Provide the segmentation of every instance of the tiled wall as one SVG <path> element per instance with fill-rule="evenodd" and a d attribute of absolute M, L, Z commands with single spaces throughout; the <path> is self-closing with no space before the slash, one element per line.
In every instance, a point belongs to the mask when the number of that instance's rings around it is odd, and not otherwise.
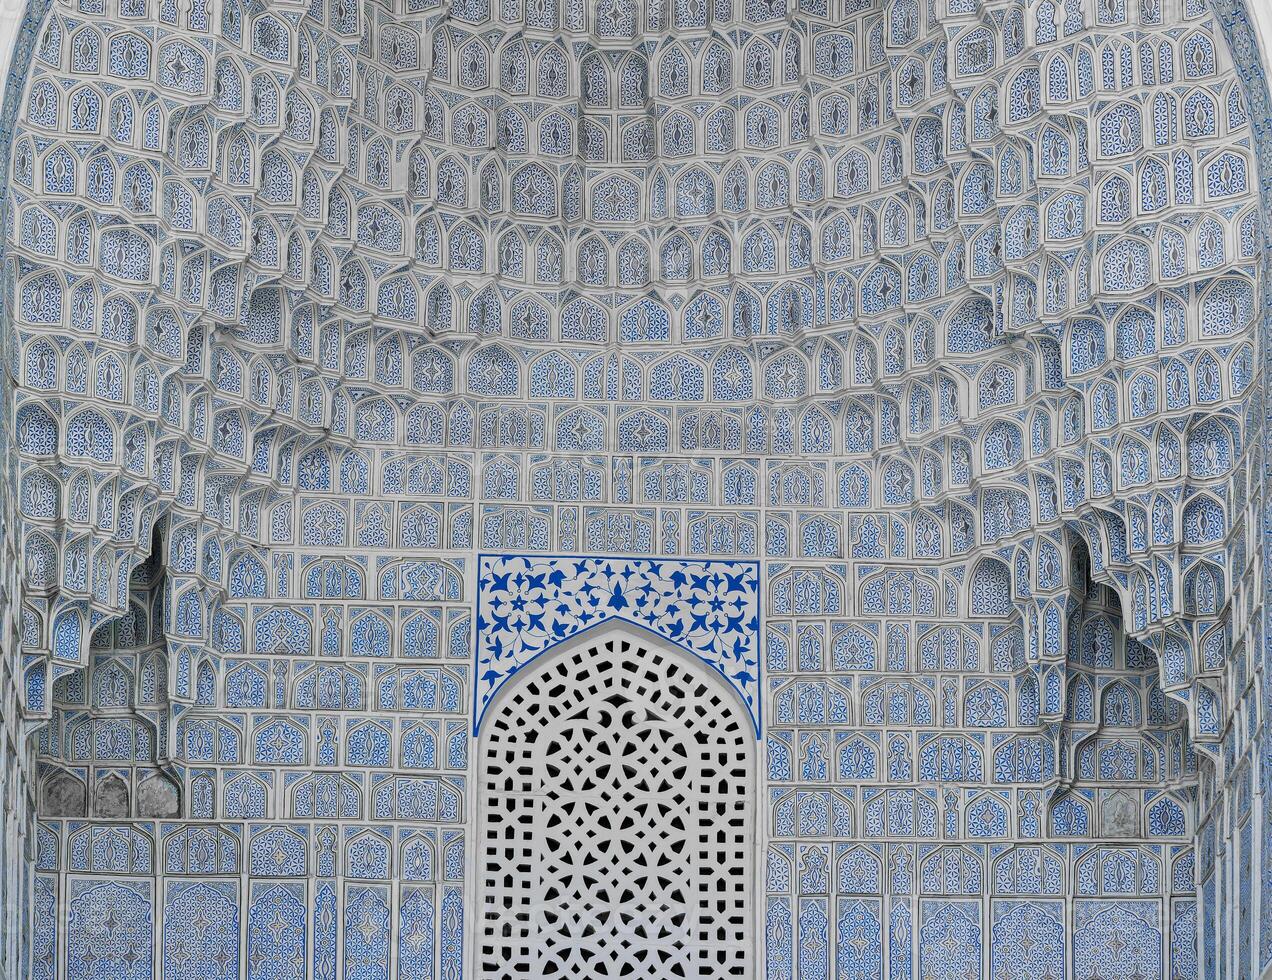
<path fill-rule="evenodd" d="M 472 977 L 483 889 L 473 872 L 483 709 L 516 688 L 518 669 L 586 628 L 635 627 L 731 685 L 758 730 L 754 974 L 781 977 L 1249 977 L 1272 960 L 1266 797 L 1272 778 L 1263 608 L 1262 175 L 1268 93 L 1240 7 L 1179 3 L 731 2 L 619 5 L 278 3 L 268 8 L 79 0 L 30 14 L 6 97 L 9 357 L 14 384 L 5 566 L 24 588 L 6 588 L 7 976 L 141 978 Z M 36 727 L 33 771 L 21 744 Z M 28 784 L 42 818 L 30 831 Z"/>

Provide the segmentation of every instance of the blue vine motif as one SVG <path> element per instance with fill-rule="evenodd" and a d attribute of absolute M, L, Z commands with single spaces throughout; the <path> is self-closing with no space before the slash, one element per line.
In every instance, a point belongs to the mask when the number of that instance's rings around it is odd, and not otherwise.
<path fill-rule="evenodd" d="M 474 733 L 496 692 L 523 667 L 550 648 L 600 623 L 617 619 L 638 626 L 678 645 L 713 667 L 744 699 L 758 735 L 760 723 L 759 674 L 759 571 L 757 562 L 724 560 L 656 560 L 560 556 L 480 555 L 478 560 L 477 681 L 475 692 Z"/>

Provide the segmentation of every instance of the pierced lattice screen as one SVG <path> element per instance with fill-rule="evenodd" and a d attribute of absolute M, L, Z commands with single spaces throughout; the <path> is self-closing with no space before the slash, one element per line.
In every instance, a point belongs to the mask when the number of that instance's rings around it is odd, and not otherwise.
<path fill-rule="evenodd" d="M 488 720 L 483 748 L 481 853 L 484 925 L 477 958 L 484 980 L 533 977 L 605 978 L 740 978 L 752 975 L 750 891 L 753 845 L 752 731 L 748 720 L 722 686 L 684 658 L 615 634 L 598 643 L 561 652 L 510 689 Z"/>

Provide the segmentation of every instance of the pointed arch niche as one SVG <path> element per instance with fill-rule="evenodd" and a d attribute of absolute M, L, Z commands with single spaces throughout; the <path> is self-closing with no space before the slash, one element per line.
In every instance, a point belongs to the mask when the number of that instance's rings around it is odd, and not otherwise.
<path fill-rule="evenodd" d="M 737 693 L 703 663 L 649 634 L 610 623 L 598 626 L 541 656 L 500 691 L 483 721 L 480 741 L 478 871 L 479 932 L 475 959 L 479 980 L 558 977 L 741 980 L 754 976 L 753 881 L 755 858 L 755 737 L 749 713 Z"/>

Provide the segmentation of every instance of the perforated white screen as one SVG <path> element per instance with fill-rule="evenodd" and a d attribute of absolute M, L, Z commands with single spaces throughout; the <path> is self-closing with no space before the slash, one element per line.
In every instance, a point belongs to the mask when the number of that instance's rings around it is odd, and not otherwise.
<path fill-rule="evenodd" d="M 476 959 L 484 980 L 536 977 L 606 978 L 741 978 L 753 975 L 749 901 L 753 845 L 753 730 L 731 696 L 690 660 L 620 635 L 607 635 L 603 641 L 562 651 L 511 687 L 488 721 L 483 745 L 481 852 L 484 926 Z"/>

